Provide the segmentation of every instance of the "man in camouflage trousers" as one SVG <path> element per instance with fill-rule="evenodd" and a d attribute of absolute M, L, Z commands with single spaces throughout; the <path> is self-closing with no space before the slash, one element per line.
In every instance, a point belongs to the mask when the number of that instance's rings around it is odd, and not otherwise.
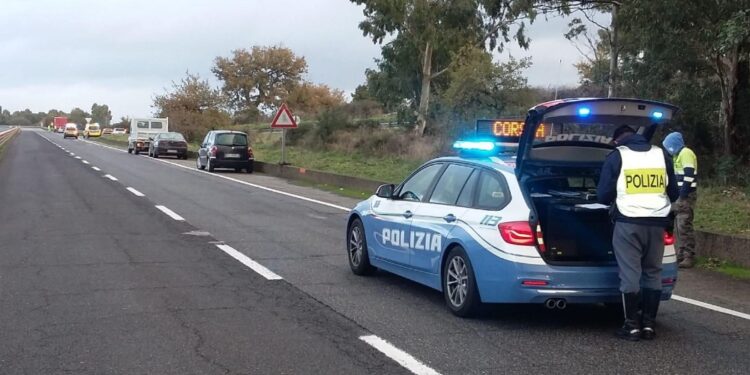
<path fill-rule="evenodd" d="M 669 154 L 673 156 L 674 169 L 680 193 L 679 198 L 673 205 L 675 217 L 674 225 L 677 249 L 677 257 L 680 268 L 693 268 L 695 261 L 695 250 L 696 244 L 693 226 L 694 210 L 697 199 L 697 159 L 695 154 L 690 148 L 686 147 L 681 133 L 674 132 L 667 135 L 662 144 Z"/>

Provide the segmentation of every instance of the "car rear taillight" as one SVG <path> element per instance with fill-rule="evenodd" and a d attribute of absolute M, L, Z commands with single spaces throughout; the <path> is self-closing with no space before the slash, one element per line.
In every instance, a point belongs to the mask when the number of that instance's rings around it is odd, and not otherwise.
<path fill-rule="evenodd" d="M 540 224 L 537 224 L 536 231 L 536 239 L 539 250 L 542 253 L 546 252 L 546 247 L 543 239 L 543 235 L 542 231 L 541 226 Z"/>
<path fill-rule="evenodd" d="M 213 146 L 211 147 L 209 153 L 210 151 L 211 156 L 216 156 L 217 152 L 217 147 L 215 146 Z"/>
<path fill-rule="evenodd" d="M 248 159 L 254 159 L 254 155 L 253 151 L 251 147 L 248 147 L 247 151 L 248 153 Z"/>
<path fill-rule="evenodd" d="M 521 245 L 534 245 L 534 234 L 531 227 L 528 222 L 522 221 L 517 222 L 512 222 L 500 223 L 498 226 L 502 239 L 510 244 Z"/>
<path fill-rule="evenodd" d="M 673 234 L 666 231 L 665 230 L 663 238 L 664 242 L 664 245 L 674 245 L 675 241 L 674 236 Z"/>

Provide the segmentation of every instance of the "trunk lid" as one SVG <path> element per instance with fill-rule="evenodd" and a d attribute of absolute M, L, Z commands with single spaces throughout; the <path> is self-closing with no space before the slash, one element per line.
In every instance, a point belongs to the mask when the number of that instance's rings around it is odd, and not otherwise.
<path fill-rule="evenodd" d="M 566 170 L 572 168 L 576 170 L 600 167 L 607 155 L 615 146 L 611 144 L 613 132 L 622 125 L 628 125 L 650 141 L 658 126 L 670 121 L 678 111 L 677 107 L 669 104 L 645 100 L 608 98 L 591 98 L 587 99 L 566 99 L 549 102 L 538 105 L 529 111 L 520 137 L 516 162 L 516 174 L 521 179 L 528 176 L 556 174 L 564 174 Z"/>
<path fill-rule="evenodd" d="M 218 159 L 233 160 L 249 160 L 248 149 L 249 145 L 246 133 L 236 132 L 232 132 L 230 133 L 224 133 L 218 134 L 215 144 L 216 148 L 216 156 Z"/>

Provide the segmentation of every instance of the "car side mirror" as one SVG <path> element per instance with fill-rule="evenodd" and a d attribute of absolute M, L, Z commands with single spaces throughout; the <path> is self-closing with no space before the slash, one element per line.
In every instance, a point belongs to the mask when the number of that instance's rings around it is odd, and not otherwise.
<path fill-rule="evenodd" d="M 395 185 L 393 184 L 385 184 L 380 186 L 379 186 L 376 191 L 376 196 L 382 198 L 392 198 L 395 189 Z"/>

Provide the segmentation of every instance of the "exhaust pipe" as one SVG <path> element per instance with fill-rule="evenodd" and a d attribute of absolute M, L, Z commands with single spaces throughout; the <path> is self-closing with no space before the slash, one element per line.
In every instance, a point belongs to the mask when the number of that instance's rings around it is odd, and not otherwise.
<path fill-rule="evenodd" d="M 556 302 L 558 302 L 554 299 L 550 298 L 545 301 L 545 306 L 546 308 L 551 310 L 555 308 L 556 308 Z"/>
<path fill-rule="evenodd" d="M 556 308 L 560 310 L 564 310 L 566 308 L 567 304 L 566 300 L 564 299 L 560 299 L 556 301 L 555 306 Z"/>

